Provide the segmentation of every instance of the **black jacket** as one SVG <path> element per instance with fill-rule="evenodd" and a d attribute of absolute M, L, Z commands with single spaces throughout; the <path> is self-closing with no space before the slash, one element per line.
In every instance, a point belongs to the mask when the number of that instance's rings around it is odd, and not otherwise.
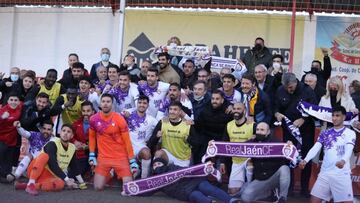
<path fill-rule="evenodd" d="M 254 167 L 253 172 L 253 179 L 256 180 L 265 180 L 271 177 L 281 166 L 290 164 L 288 160 L 284 158 L 251 158 Z M 281 142 L 274 138 L 270 135 L 262 143 L 278 143 Z M 260 142 L 255 139 L 251 140 L 247 142 Z"/>
<path fill-rule="evenodd" d="M 293 94 L 289 94 L 285 88 L 284 86 L 280 86 L 277 91 L 274 100 L 275 98 L 274 107 L 274 113 L 278 112 L 281 113 L 286 116 L 292 121 L 296 120 L 297 119 L 302 118 L 300 111 L 296 108 L 300 100 L 313 104 L 317 104 L 315 92 L 308 86 L 299 81 L 298 81 L 296 89 L 294 93 Z"/>
<path fill-rule="evenodd" d="M 93 64 L 90 71 L 90 76 L 92 81 L 96 80 L 97 79 L 98 79 L 97 75 L 97 71 L 96 73 L 98 67 L 100 67 L 102 65 L 101 60 L 100 62 Z M 110 65 L 114 65 L 113 63 L 109 62 L 108 66 L 106 66 L 107 69 Z"/>
<path fill-rule="evenodd" d="M 50 119 L 50 117 L 55 115 L 57 114 L 52 114 L 50 111 L 50 107 L 46 107 L 42 110 L 38 112 L 36 105 L 36 101 L 29 101 L 24 103 L 24 107 L 22 111 L 22 114 L 20 122 L 23 128 L 29 131 L 34 131 L 39 132 L 39 128 L 42 122 Z"/>
<path fill-rule="evenodd" d="M 354 92 L 352 95 L 351 93 L 351 96 L 355 104 L 357 109 L 360 109 L 360 91 L 356 91 L 358 92 Z"/>
<path fill-rule="evenodd" d="M 324 66 L 323 70 L 316 70 L 304 71 L 305 74 L 302 77 L 301 81 L 304 82 L 306 74 L 308 73 L 312 73 L 316 75 L 317 77 L 317 86 L 319 85 L 324 88 L 326 88 L 327 81 L 330 77 L 331 76 L 331 72 L 332 68 L 330 59 L 328 56 L 324 56 L 323 60 Z"/>
<path fill-rule="evenodd" d="M 224 131 L 228 122 L 232 120 L 232 115 L 230 114 L 226 114 L 225 111 L 229 104 L 225 101 L 219 108 L 215 109 L 212 107 L 211 102 L 209 102 L 200 114 L 198 119 L 195 123 L 196 128 L 197 132 L 203 136 L 205 140 L 204 145 L 208 146 L 207 145 L 208 141 L 212 140 L 216 140 L 218 141 L 222 140 Z"/>
<path fill-rule="evenodd" d="M 270 67 L 270 64 L 272 59 L 272 55 L 267 47 L 265 47 L 259 52 L 257 52 L 252 49 L 250 49 L 246 52 L 244 58 L 243 56 L 242 60 L 245 64 L 249 73 L 254 73 L 254 69 L 256 65 L 263 64 L 267 67 Z"/>
<path fill-rule="evenodd" d="M 2 80 L 0 80 L 0 92 L 2 93 L 1 102 L 0 104 L 6 105 L 7 104 L 8 94 L 11 92 L 17 92 L 20 97 L 20 86 L 22 81 L 19 79 L 18 81 L 14 82 L 13 83 L 11 87 L 7 87 L 6 84 L 6 82 L 12 82 L 10 78 L 5 78 Z"/>

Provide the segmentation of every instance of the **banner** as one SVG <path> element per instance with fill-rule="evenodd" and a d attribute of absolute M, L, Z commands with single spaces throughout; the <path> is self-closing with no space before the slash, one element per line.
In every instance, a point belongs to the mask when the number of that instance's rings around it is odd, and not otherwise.
<path fill-rule="evenodd" d="M 246 51 L 254 46 L 254 42 L 257 37 L 262 37 L 265 41 L 265 46 L 269 48 L 272 54 L 280 54 L 285 57 L 284 64 L 288 66 L 290 54 L 290 42 L 291 16 L 263 14 L 243 14 L 212 12 L 183 12 L 179 11 L 175 12 L 167 11 L 145 11 L 127 10 L 125 14 L 124 52 L 123 55 L 134 53 L 138 66 L 144 59 L 151 59 L 153 51 L 161 46 L 167 45 L 167 42 L 171 37 L 176 36 L 180 39 L 182 46 L 202 46 L 209 47 L 212 56 L 236 59 L 241 58 L 245 55 Z M 296 20 L 294 60 L 295 64 L 302 64 L 302 57 L 305 16 L 298 16 Z"/>
<path fill-rule="evenodd" d="M 145 193 L 153 191 L 174 183 L 178 181 L 183 178 L 198 177 L 203 177 L 211 174 L 216 177 L 220 175 L 213 165 L 210 161 L 206 163 L 193 166 L 175 171 L 170 172 L 134 181 L 129 182 L 124 184 L 123 191 L 125 195 L 136 195 Z"/>
<path fill-rule="evenodd" d="M 205 162 L 209 158 L 217 156 L 237 157 L 258 158 L 277 158 L 282 157 L 291 160 L 291 162 L 296 163 L 298 156 L 298 151 L 294 145 L 288 145 L 284 143 L 248 143 L 222 142 L 214 141 L 210 142 L 205 154 L 202 159 L 202 162 Z"/>
<path fill-rule="evenodd" d="M 341 78 L 346 86 L 346 90 L 348 90 L 347 86 L 352 80 L 359 79 L 360 73 L 360 36 L 359 32 L 360 26 L 360 18 L 344 17 L 338 17 L 318 16 L 317 21 L 316 48 L 315 53 L 317 60 L 322 58 L 321 48 L 326 48 L 329 52 L 329 56 L 331 61 L 332 67 L 332 72 L 331 76 L 337 76 Z"/>

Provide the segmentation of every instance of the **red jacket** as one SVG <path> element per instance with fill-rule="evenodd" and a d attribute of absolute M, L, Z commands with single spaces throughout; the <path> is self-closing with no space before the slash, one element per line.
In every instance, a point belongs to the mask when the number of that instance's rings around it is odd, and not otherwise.
<path fill-rule="evenodd" d="M 2 142 L 11 147 L 16 146 L 17 142 L 18 134 L 16 129 L 17 128 L 13 126 L 14 121 L 19 121 L 21 116 L 22 107 L 22 103 L 20 103 L 20 105 L 15 109 L 10 108 L 8 104 L 0 108 L 0 142 Z M 10 114 L 8 118 L 4 119 L 1 118 L 4 112 L 8 112 Z"/>
<path fill-rule="evenodd" d="M 72 140 L 70 141 L 73 143 L 76 141 L 83 143 L 88 145 L 89 135 L 89 130 L 86 131 L 88 132 L 84 132 L 83 117 L 81 117 L 81 118 L 74 122 L 72 126 L 74 130 L 74 136 Z M 79 159 L 88 157 L 88 150 L 84 150 L 80 149 L 78 150 L 76 150 L 76 157 Z"/>

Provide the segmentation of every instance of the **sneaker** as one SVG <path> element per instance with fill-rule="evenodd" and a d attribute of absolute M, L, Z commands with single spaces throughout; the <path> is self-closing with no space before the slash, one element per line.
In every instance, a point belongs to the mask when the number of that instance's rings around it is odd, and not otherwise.
<path fill-rule="evenodd" d="M 38 192 L 34 183 L 32 183 L 28 185 L 27 186 L 25 190 L 25 191 L 31 195 L 38 195 L 39 192 Z"/>
<path fill-rule="evenodd" d="M 15 180 L 15 176 L 12 174 L 7 174 L 6 179 L 9 183 L 11 183 Z"/>
<path fill-rule="evenodd" d="M 285 197 L 280 197 L 278 201 L 276 202 L 279 203 L 286 203 L 286 201 Z"/>
<path fill-rule="evenodd" d="M 15 181 L 14 186 L 16 191 L 17 190 L 25 190 L 27 186 L 27 183 Z"/>

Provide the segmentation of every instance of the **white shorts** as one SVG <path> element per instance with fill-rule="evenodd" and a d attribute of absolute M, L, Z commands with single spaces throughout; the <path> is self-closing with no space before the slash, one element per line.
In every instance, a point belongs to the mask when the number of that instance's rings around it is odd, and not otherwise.
<path fill-rule="evenodd" d="M 173 155 L 167 150 L 165 149 L 160 149 L 165 152 L 168 158 L 169 162 L 168 164 L 172 164 L 183 167 L 188 167 L 190 164 L 190 160 L 181 160 L 177 158 Z"/>
<path fill-rule="evenodd" d="M 246 161 L 245 161 L 242 163 L 238 164 L 234 163 L 232 164 L 231 173 L 229 178 L 229 182 L 228 187 L 231 188 L 241 188 L 245 181 L 246 169 Z"/>
<path fill-rule="evenodd" d="M 332 195 L 334 202 L 354 201 L 353 200 L 353 196 L 352 183 L 350 173 L 338 174 L 325 174 L 320 172 L 316 181 L 312 189 L 311 194 L 312 195 L 321 199 L 328 201 L 330 201 Z"/>

